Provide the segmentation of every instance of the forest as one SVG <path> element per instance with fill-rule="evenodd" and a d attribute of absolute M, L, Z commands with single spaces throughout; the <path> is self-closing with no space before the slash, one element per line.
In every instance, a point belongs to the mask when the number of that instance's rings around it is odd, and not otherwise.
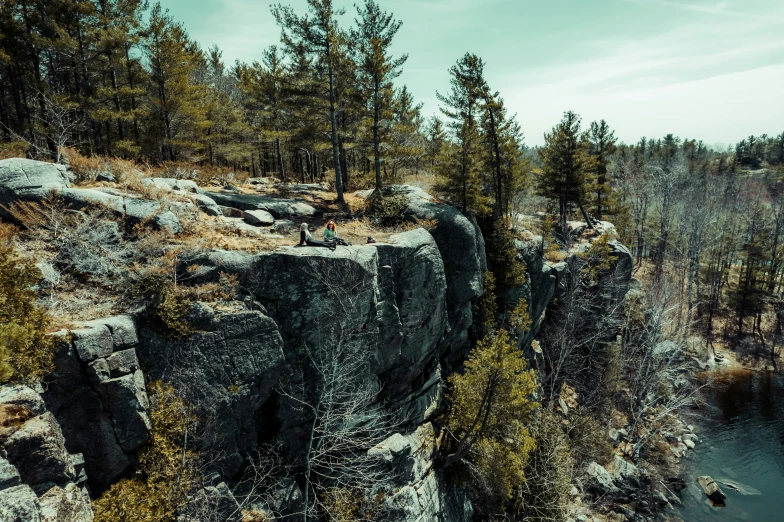
<path fill-rule="evenodd" d="M 675 464 L 657 452 L 673 414 L 695 403 L 694 391 L 671 383 L 693 367 L 657 352 L 663 345 L 721 360 L 730 352 L 746 365 L 779 370 L 784 349 L 784 133 L 747 136 L 724 150 L 674 134 L 622 144 L 607 120 L 585 122 L 567 107 L 537 147 L 527 146 L 517 116 L 509 113 L 502 94 L 487 82 L 484 58 L 469 52 L 455 58 L 448 85 L 435 86 L 440 114 L 428 117 L 407 86 L 398 81 L 409 55 L 390 51 L 402 22 L 375 0 L 365 0 L 349 13 L 335 7 L 332 0 L 308 0 L 307 11 L 276 4 L 269 14 L 281 28 L 280 44 L 258 50 L 257 62 L 225 64 L 219 47 L 204 48 L 159 4 L 141 0 L 0 0 L 0 159 L 21 157 L 71 165 L 84 183 L 96 182 L 103 162 L 115 159 L 164 177 L 192 180 L 214 187 L 240 185 L 249 179 L 269 178 L 283 186 L 322 183 L 347 221 L 356 213 L 348 194 L 375 188 L 368 210 L 399 224 L 399 201 L 389 187 L 406 184 L 423 188 L 475 222 L 486 242 L 487 268 L 470 333 L 471 351 L 447 380 L 449 410 L 440 425 L 438 465 L 468 487 L 478 520 L 566 520 L 573 473 L 610 454 L 603 434 L 619 409 L 628 415 L 637 441 L 625 456 L 659 466 L 652 476 L 671 478 Z M 542 359 L 535 378 L 517 349 L 517 341 L 531 325 L 528 309 L 507 297 L 528 278 L 518 260 L 519 243 L 535 237 L 544 260 L 554 266 L 568 259 L 578 267 L 549 311 L 533 346 Z M 169 389 L 157 384 L 162 406 L 152 421 L 175 434 L 141 459 L 169 482 L 182 479 L 186 452 L 177 441 L 187 430 L 189 408 Z M 635 288 L 624 298 L 612 280 L 608 239 L 627 245 L 634 259 Z M 115 499 L 127 497 L 153 511 L 129 477 L 94 503 L 102 520 L 123 520 Z M 355 520 L 326 505 L 327 486 L 305 501 L 305 519 Z M 584 231 L 613 230 L 574 255 Z M 169 495 L 165 512 L 144 520 L 172 520 L 179 506 Z M 167 409 L 188 411 L 177 426 L 166 426 Z M 568 423 L 557 417 L 559 409 L 577 411 Z M 8 269 L 2 286 L 10 285 L 16 271 Z M 169 264 L 154 276 L 169 278 Z M 160 309 L 170 305 L 156 293 Z M 167 279 L 166 290 L 179 291 Z"/>
<path fill-rule="evenodd" d="M 311 1 L 308 13 L 296 13 L 285 5 L 274 6 L 271 13 L 282 29 L 281 45 L 259 50 L 258 62 L 225 64 L 217 46 L 205 50 L 160 5 L 137 1 L 63 1 L 3 2 L 0 12 L 0 128 L 5 150 L 57 161 L 68 147 L 85 154 L 125 158 L 185 172 L 199 168 L 274 177 L 286 182 L 328 181 L 342 200 L 344 191 L 403 182 L 408 177 L 426 176 L 446 200 L 477 216 L 512 216 L 531 203 L 533 193 L 558 204 L 559 226 L 564 230 L 567 216 L 579 209 L 595 218 L 612 220 L 640 263 L 649 262 L 657 279 L 667 272 L 678 294 L 679 326 L 704 332 L 707 338 L 737 336 L 764 347 L 774 363 L 781 327 L 780 315 L 784 248 L 784 204 L 781 199 L 784 134 L 748 136 L 730 150 L 713 150 L 701 141 L 669 135 L 632 144 L 619 143 L 605 120 L 582 126 L 579 115 L 569 112 L 545 134 L 545 147 L 527 148 L 515 116 L 507 114 L 502 96 L 485 81 L 483 59 L 468 52 L 450 69 L 451 85 L 438 87 L 441 115 L 426 118 L 408 87 L 395 83 L 408 55 L 391 56 L 390 46 L 402 22 L 372 1 L 356 8 L 356 13 L 343 13 L 327 1 Z"/>

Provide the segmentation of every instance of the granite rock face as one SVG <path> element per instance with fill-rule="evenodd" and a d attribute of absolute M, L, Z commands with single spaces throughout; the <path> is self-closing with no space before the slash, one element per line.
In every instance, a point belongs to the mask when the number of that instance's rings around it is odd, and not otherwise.
<path fill-rule="evenodd" d="M 149 220 L 152 226 L 177 234 L 181 232 L 182 228 L 177 217 L 172 211 L 162 207 L 160 202 L 131 197 L 124 197 L 93 189 L 71 187 L 72 176 L 67 167 L 62 165 L 19 158 L 0 160 L 0 217 L 13 220 L 12 216 L 1 207 L 21 201 L 42 201 L 51 191 L 60 194 L 70 208 L 77 210 L 96 204 L 105 206 L 134 224 Z"/>
<path fill-rule="evenodd" d="M 167 340 L 148 328 L 142 328 L 138 355 L 145 369 L 147 378 L 152 380 L 166 378 L 198 408 L 209 408 L 210 413 L 202 422 L 207 424 L 204 431 L 208 448 L 224 455 L 218 467 L 229 478 L 236 473 L 247 456 L 255 451 L 259 435 L 265 428 L 264 423 L 273 423 L 274 419 L 257 418 L 257 412 L 268 399 L 284 370 L 283 341 L 273 320 L 257 310 L 229 314 L 218 318 L 203 319 L 204 315 L 210 315 L 210 310 L 202 310 L 202 325 L 210 329 L 180 341 Z"/>
<path fill-rule="evenodd" d="M 0 520 L 19 522 L 90 522 L 94 519 L 80 455 L 73 455 L 68 452 L 61 429 L 51 412 L 45 411 L 43 399 L 31 388 L 17 385 L 0 387 L 0 407 L 6 413 L 14 410 L 16 421 L 1 428 L 0 445 L 0 477 Z"/>
<path fill-rule="evenodd" d="M 51 383 L 43 395 L 48 409 L 53 413 L 62 428 L 69 452 L 83 454 L 90 485 L 95 491 L 102 491 L 124 474 L 135 463 L 135 452 L 147 442 L 150 422 L 147 412 L 149 405 L 145 387 L 145 379 L 135 355 L 138 339 L 134 319 L 129 316 L 119 316 L 87 322 L 69 333 L 61 332 Z"/>
<path fill-rule="evenodd" d="M 377 456 L 399 486 L 393 494 L 385 499 L 387 514 L 387 520 L 399 522 L 432 521 L 440 520 L 459 522 L 468 522 L 472 520 L 473 510 L 464 490 L 446 480 L 442 471 L 433 468 L 433 461 L 436 444 L 436 438 L 433 426 L 426 422 L 409 435 L 395 434 L 370 450 L 370 454 Z"/>
<path fill-rule="evenodd" d="M 0 160 L 0 217 L 11 218 L 1 207 L 20 201 L 37 201 L 45 198 L 50 191 L 60 191 L 69 187 L 72 178 L 66 166 L 19 158 Z"/>

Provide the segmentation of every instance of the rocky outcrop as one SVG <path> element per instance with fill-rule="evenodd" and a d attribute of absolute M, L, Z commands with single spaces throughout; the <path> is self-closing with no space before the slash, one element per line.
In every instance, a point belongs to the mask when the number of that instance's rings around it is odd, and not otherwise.
<path fill-rule="evenodd" d="M 138 354 L 144 365 L 148 379 L 165 379 L 171 382 L 200 410 L 211 412 L 200 420 L 208 449 L 224 456 L 218 467 L 226 477 L 231 477 L 238 471 L 245 458 L 254 452 L 259 435 L 276 422 L 274 418 L 264 418 L 257 415 L 260 408 L 269 398 L 284 369 L 283 342 L 274 321 L 260 311 L 244 311 L 218 317 L 208 305 L 200 305 L 196 324 L 204 331 L 181 341 L 167 340 L 148 328 L 142 328 Z"/>
<path fill-rule="evenodd" d="M 43 399 L 33 390 L 24 386 L 5 386 L 0 389 L 0 483 L 0 520 L 19 522 L 39 521 L 44 522 L 91 522 L 93 518 L 81 456 L 68 453 L 61 429 L 51 412 L 45 411 Z"/>
<path fill-rule="evenodd" d="M 430 195 L 420 188 L 407 185 L 394 185 L 386 188 L 391 192 L 405 195 L 408 199 L 407 216 L 419 220 L 428 220 L 436 222 L 430 232 L 435 241 L 443 261 L 447 292 L 446 299 L 449 324 L 446 333 L 439 346 L 440 356 L 444 357 L 467 346 L 468 340 L 468 331 L 473 321 L 473 306 L 483 291 L 483 277 L 487 267 L 483 237 L 477 224 L 454 207 L 438 202 Z M 361 194 L 368 198 L 371 193 L 366 192 Z"/>
<path fill-rule="evenodd" d="M 68 207 L 79 210 L 92 205 L 101 205 L 128 219 L 131 224 L 149 221 L 153 226 L 176 234 L 182 231 L 178 218 L 173 212 L 162 206 L 160 202 L 133 197 L 123 197 L 92 189 L 75 188 L 71 187 L 72 176 L 66 166 L 19 158 L 0 160 L 0 217 L 13 220 L 13 216 L 3 208 L 21 201 L 30 201 L 37 202 L 46 198 L 51 191 L 61 195 Z"/>
<path fill-rule="evenodd" d="M 261 210 L 269 212 L 276 219 L 280 219 L 310 217 L 317 215 L 318 211 L 314 207 L 303 201 L 293 200 L 284 200 L 269 196 L 254 194 L 243 194 L 230 191 L 223 191 L 221 192 L 205 192 L 203 193 L 211 198 L 219 205 L 238 209 L 243 211 L 252 210 Z"/>
<path fill-rule="evenodd" d="M 395 434 L 369 451 L 386 466 L 388 475 L 400 486 L 393 494 L 385 499 L 386 520 L 398 522 L 431 521 L 469 522 L 472 518 L 473 511 L 464 490 L 445 478 L 443 471 L 434 469 L 433 464 L 436 447 L 436 439 L 433 427 L 430 423 L 425 423 L 409 435 Z"/>
<path fill-rule="evenodd" d="M 55 371 L 44 395 L 47 407 L 54 415 L 62 428 L 70 452 L 83 454 L 87 473 L 92 488 L 100 492 L 121 477 L 135 462 L 135 452 L 146 443 L 150 424 L 147 412 L 149 405 L 145 387 L 145 379 L 136 357 L 138 339 L 134 320 L 127 315 L 87 322 L 70 332 L 59 332 L 59 348 L 55 358 Z"/>
<path fill-rule="evenodd" d="M 58 191 L 69 187 L 73 178 L 66 166 L 62 165 L 30 160 L 19 158 L 0 160 L 0 206 L 6 206 L 21 201 L 40 200 L 46 197 L 51 190 Z M 0 208 L 0 216 L 7 217 L 4 211 Z"/>
<path fill-rule="evenodd" d="M 213 464 L 221 477 L 205 485 L 205 495 L 222 497 L 220 484 L 235 479 L 260 442 L 283 442 L 289 462 L 300 462 L 307 415 L 285 394 L 306 393 L 310 384 L 302 364 L 318 355 L 326 325 L 339 324 L 363 365 L 363 378 L 381 390 L 380 400 L 401 414 L 401 431 L 373 449 L 397 482 L 386 501 L 393 521 L 471 520 L 471 506 L 464 492 L 433 466 L 435 439 L 431 422 L 442 411 L 444 379 L 464 360 L 476 303 L 483 291 L 483 276 L 487 267 L 483 237 L 474 221 L 415 187 L 397 186 L 389 188 L 408 199 L 407 218 L 427 222 L 431 232 L 419 229 L 391 236 L 389 242 L 330 250 L 289 247 L 259 254 L 211 250 L 183 256 L 180 269 L 189 271 L 186 285 L 218 280 L 221 273 L 237 274 L 244 300 L 192 305 L 188 319 L 195 332 L 183 339 L 171 340 L 147 324 L 126 316 L 89 321 L 58 334 L 59 348 L 43 402 L 36 393 L 20 390 L 8 399 L 0 388 L 0 400 L 30 411 L 29 426 L 7 439 L 16 456 L 34 442 L 46 455 L 24 451 L 39 460 L 21 466 L 10 451 L 6 466 L 0 460 L 0 484 L 19 509 L 32 509 L 41 520 L 78 520 L 80 507 L 74 489 L 88 480 L 97 494 L 131 470 L 138 450 L 147 442 L 150 426 L 145 382 L 162 379 L 172 383 L 200 411 L 202 448 L 222 457 Z M 234 212 L 257 225 L 279 224 L 281 218 L 312 216 L 316 211 L 308 203 L 240 193 L 235 190 L 205 193 L 191 182 L 156 177 L 148 185 L 181 193 L 210 214 Z M 530 343 L 570 264 L 544 262 L 538 237 L 516 242 L 520 260 L 527 265 L 527 283 L 506 297 L 511 301 L 527 300 L 534 326 L 521 336 L 521 346 Z M 12 198 L 40 199 L 43 186 L 56 189 L 72 202 L 100 202 L 111 207 L 118 197 L 128 215 L 165 217 L 142 207 L 149 203 L 102 191 L 70 188 L 66 169 L 46 164 L 33 178 L 41 187 L 21 184 L 19 172 L 3 176 L 14 181 Z M 597 464 L 591 468 L 597 484 L 615 492 L 631 486 L 636 478 L 632 465 L 624 461 L 609 471 Z M 631 258 L 621 244 L 612 244 L 617 276 L 622 279 L 631 271 Z M 299 486 L 291 480 L 280 485 L 283 497 L 295 498 Z M 281 393 L 281 378 L 292 386 Z"/>

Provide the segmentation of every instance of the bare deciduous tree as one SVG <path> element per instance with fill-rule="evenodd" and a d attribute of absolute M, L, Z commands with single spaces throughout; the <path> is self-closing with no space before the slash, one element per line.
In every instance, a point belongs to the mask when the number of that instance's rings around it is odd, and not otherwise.
<path fill-rule="evenodd" d="M 370 371 L 368 348 L 355 320 L 362 315 L 360 310 L 362 295 L 370 283 L 369 274 L 353 259 L 328 262 L 313 258 L 304 272 L 326 291 L 314 298 L 310 309 L 321 311 L 315 321 L 317 332 L 305 345 L 300 378 L 281 387 L 281 393 L 299 407 L 307 421 L 304 460 L 300 474 L 304 484 L 302 518 L 304 522 L 317 517 L 319 512 L 332 515 L 333 506 L 342 503 L 335 498 L 344 497 L 343 501 L 356 501 L 355 492 L 377 492 L 386 488 L 392 478 L 375 457 L 367 452 L 393 432 L 392 417 L 379 402 L 379 385 Z"/>

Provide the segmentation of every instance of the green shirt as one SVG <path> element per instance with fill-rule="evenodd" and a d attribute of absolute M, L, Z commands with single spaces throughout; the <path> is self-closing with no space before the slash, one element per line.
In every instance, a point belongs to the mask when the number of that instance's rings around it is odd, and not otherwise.
<path fill-rule="evenodd" d="M 336 232 L 335 232 L 328 228 L 325 228 L 324 233 L 324 239 L 328 241 L 334 240 L 336 236 Z"/>

